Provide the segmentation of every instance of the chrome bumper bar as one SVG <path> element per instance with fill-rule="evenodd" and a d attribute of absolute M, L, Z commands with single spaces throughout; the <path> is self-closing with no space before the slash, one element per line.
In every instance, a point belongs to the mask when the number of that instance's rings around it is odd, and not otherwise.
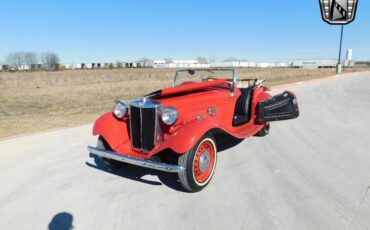
<path fill-rule="evenodd" d="M 103 150 L 95 147 L 89 146 L 87 148 L 90 153 L 98 156 L 107 158 L 126 163 L 152 169 L 168 172 L 179 172 L 185 169 L 182 166 L 169 164 L 165 163 L 156 162 L 149 160 L 136 158 L 115 153 L 115 152 Z"/>

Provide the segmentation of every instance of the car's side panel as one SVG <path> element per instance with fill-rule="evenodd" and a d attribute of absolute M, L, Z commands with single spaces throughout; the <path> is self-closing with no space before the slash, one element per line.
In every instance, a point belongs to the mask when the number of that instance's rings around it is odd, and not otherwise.
<path fill-rule="evenodd" d="M 218 129 L 223 131 L 228 134 L 237 138 L 246 138 L 252 136 L 257 133 L 260 129 L 264 127 L 264 124 L 258 122 L 256 118 L 256 114 L 258 102 L 270 98 L 271 96 L 263 87 L 259 87 L 254 90 L 252 103 L 251 120 L 247 124 L 236 127 L 232 127 L 232 118 L 236 100 L 240 93 L 241 92 L 236 92 L 236 96 L 233 98 L 228 96 L 223 99 L 220 98 L 216 100 L 208 101 L 207 106 L 201 110 L 196 110 L 192 113 L 190 109 L 186 109 L 182 105 L 182 109 L 187 110 L 188 117 L 185 120 L 194 120 L 183 125 L 174 133 L 167 137 L 164 143 L 160 146 L 160 150 L 169 148 L 180 154 L 186 152 L 191 149 L 204 134 L 213 129 Z M 207 113 L 207 108 L 211 106 L 217 108 L 217 116 L 212 116 Z M 197 98 L 197 102 L 203 103 L 201 98 Z M 195 119 L 196 115 L 200 116 L 200 120 Z M 195 103 L 190 105 L 192 108 L 196 107 Z M 181 112 L 185 114 L 185 111 Z"/>
<path fill-rule="evenodd" d="M 272 97 L 271 94 L 267 91 L 267 88 L 263 87 L 259 87 L 254 90 L 252 103 L 253 107 L 252 105 L 253 114 L 252 114 L 256 124 L 260 124 L 260 122 L 258 120 L 258 113 L 257 115 L 258 107 L 258 103 L 265 100 L 269 99 Z"/>

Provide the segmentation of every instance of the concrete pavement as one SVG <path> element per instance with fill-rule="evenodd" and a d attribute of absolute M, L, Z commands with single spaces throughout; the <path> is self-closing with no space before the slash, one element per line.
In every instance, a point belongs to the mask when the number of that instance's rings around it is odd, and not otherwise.
<path fill-rule="evenodd" d="M 366 191 L 370 183 L 370 73 L 357 73 L 350 77 L 341 77 L 289 88 L 297 93 L 301 114 L 298 119 L 273 123 L 269 135 L 262 138 L 250 138 L 230 149 L 220 152 L 214 177 L 208 187 L 198 193 L 187 193 L 182 191 L 175 174 L 169 174 L 132 166 L 113 172 L 101 167 L 97 167 L 93 159 L 88 157 L 86 145 L 95 145 L 97 139 L 91 135 L 91 125 L 36 134 L 0 141 L 0 229 L 44 229 L 72 225 L 77 229 L 282 229 L 370 229 L 370 191 Z"/>

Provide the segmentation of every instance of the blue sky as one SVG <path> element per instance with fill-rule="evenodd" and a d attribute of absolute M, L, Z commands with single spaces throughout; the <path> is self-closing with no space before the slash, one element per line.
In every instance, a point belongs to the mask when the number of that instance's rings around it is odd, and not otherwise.
<path fill-rule="evenodd" d="M 55 51 L 65 63 L 129 60 L 135 60 L 142 57 L 161 58 L 171 57 L 180 59 L 189 59 L 201 56 L 219 58 L 236 57 L 254 61 L 287 61 L 295 59 L 324 58 L 337 58 L 338 53 L 340 26 L 331 26 L 323 22 L 320 15 L 318 0 L 287 0 L 283 1 L 269 0 L 259 1 L 253 0 L 229 0 L 225 1 L 209 0 L 165 1 L 161 0 L 151 1 L 134 0 L 78 1 L 58 0 L 50 1 L 27 0 L 2 1 L 0 8 L 0 61 L 4 61 L 9 53 L 15 51 Z M 355 60 L 370 60 L 370 0 L 360 0 L 356 20 L 345 28 L 343 49 L 353 48 Z"/>

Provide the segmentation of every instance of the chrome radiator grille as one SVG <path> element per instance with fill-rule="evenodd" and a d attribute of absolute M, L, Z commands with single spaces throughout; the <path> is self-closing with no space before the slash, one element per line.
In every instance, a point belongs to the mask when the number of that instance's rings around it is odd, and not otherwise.
<path fill-rule="evenodd" d="M 130 105 L 130 130 L 132 147 L 137 150 L 140 150 L 144 152 L 148 152 L 153 149 L 156 141 L 160 136 L 160 129 L 158 123 L 159 116 L 159 112 L 161 107 L 160 105 L 149 101 L 144 102 L 142 101 L 133 101 Z"/>

